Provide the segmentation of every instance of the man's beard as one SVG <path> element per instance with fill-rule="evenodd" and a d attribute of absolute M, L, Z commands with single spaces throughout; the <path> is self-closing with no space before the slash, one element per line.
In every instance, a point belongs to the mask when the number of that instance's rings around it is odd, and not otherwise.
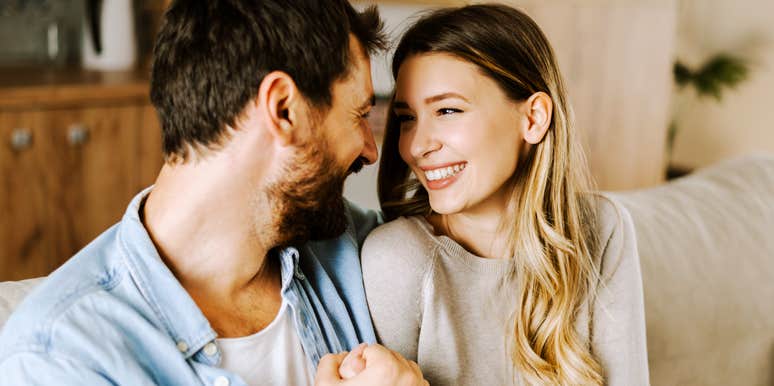
<path fill-rule="evenodd" d="M 286 165 L 280 178 L 268 187 L 267 191 L 273 211 L 279 246 L 299 245 L 311 240 L 320 240 L 332 238 L 341 234 L 345 231 L 347 224 L 343 194 L 344 181 L 349 173 L 338 165 L 328 150 L 325 141 L 321 139 L 316 146 L 312 144 L 300 149 L 290 162 Z M 363 161 L 359 159 L 351 166 L 349 171 L 359 170 Z"/>

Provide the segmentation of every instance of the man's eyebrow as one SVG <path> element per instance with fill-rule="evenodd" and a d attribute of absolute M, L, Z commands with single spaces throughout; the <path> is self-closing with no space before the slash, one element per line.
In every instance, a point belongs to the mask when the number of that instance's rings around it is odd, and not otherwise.
<path fill-rule="evenodd" d="M 397 101 L 393 102 L 393 108 L 396 109 L 409 109 L 409 107 L 408 103 L 401 101 Z"/>
<path fill-rule="evenodd" d="M 364 102 L 362 103 L 358 109 L 360 111 L 368 109 L 370 107 L 374 106 L 376 102 L 375 95 L 371 94 L 369 98 Z"/>
<path fill-rule="evenodd" d="M 428 104 L 439 101 L 449 98 L 457 98 L 462 100 L 470 104 L 469 100 L 460 94 L 453 92 L 446 92 L 444 93 L 428 97 L 424 99 L 424 103 Z M 394 109 L 410 109 L 408 103 L 401 101 L 396 101 L 392 103 Z"/>

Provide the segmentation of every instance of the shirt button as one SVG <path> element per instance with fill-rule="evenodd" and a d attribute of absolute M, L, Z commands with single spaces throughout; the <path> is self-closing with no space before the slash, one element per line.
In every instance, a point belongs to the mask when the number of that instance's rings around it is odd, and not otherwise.
<path fill-rule="evenodd" d="M 184 353 L 187 352 L 189 347 L 188 347 L 187 343 L 183 341 L 179 341 L 176 345 L 179 351 Z"/>
<path fill-rule="evenodd" d="M 205 345 L 203 349 L 204 353 L 208 356 L 211 357 L 217 354 L 218 350 L 218 348 L 216 344 L 212 342 L 210 342 Z"/>
<path fill-rule="evenodd" d="M 216 378 L 214 382 L 214 386 L 229 386 L 230 384 L 230 382 L 228 378 L 224 376 L 220 376 Z"/>

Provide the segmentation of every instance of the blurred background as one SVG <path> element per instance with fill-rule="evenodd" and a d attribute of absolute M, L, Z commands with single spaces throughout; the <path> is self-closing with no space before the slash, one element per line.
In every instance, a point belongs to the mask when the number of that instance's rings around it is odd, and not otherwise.
<path fill-rule="evenodd" d="M 131 197 L 153 181 L 162 162 L 158 121 L 147 97 L 152 43 L 167 1 L 134 0 L 0 0 L 0 212 L 0 281 L 45 276 L 121 217 Z M 651 187 L 727 158 L 750 153 L 774 153 L 774 109 L 770 98 L 774 84 L 774 2 L 767 0 L 728 1 L 724 0 L 512 0 L 503 2 L 523 9 L 539 23 L 554 45 L 567 85 L 594 177 L 602 190 L 628 190 Z M 397 39 L 416 14 L 432 8 L 465 3 L 451 0 L 419 1 L 377 1 L 391 37 Z M 380 143 L 386 102 L 392 87 L 388 54 L 373 58 L 374 84 L 380 98 L 371 125 Z M 375 190 L 377 168 L 373 165 L 347 180 L 345 195 L 363 207 L 378 208 Z M 358 8 L 375 2 L 355 1 Z"/>

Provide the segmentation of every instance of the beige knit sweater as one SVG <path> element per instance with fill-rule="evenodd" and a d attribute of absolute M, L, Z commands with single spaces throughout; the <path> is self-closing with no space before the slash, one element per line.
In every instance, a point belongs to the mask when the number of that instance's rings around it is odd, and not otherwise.
<path fill-rule="evenodd" d="M 516 304 L 511 291 L 516 286 L 507 274 L 511 268 L 509 260 L 481 258 L 470 253 L 450 238 L 435 235 L 430 224 L 422 217 L 398 218 L 378 228 L 369 235 L 362 250 L 363 273 L 367 298 L 377 334 L 382 344 L 417 362 L 431 385 L 516 385 L 521 384 L 509 357 L 511 339 L 507 339 L 512 314 Z M 604 367 L 606 384 L 618 386 L 648 385 L 648 371 L 642 284 L 634 230 L 630 216 L 624 208 L 607 198 L 600 198 L 598 212 L 601 253 L 596 257 L 602 281 L 595 299 L 587 299 L 580 311 L 575 326 L 579 334 L 591 347 L 593 353 Z"/>

